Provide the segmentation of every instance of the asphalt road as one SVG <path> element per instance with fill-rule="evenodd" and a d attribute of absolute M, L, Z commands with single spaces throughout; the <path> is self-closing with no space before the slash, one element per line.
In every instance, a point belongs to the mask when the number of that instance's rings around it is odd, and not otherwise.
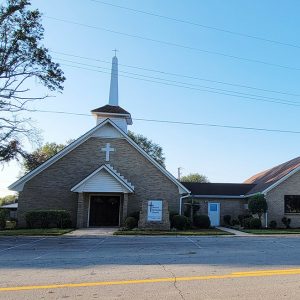
<path fill-rule="evenodd" d="M 21 238 L 9 237 L 0 237 L 0 299 L 132 299 L 289 299 L 300 299 L 300 237 L 169 237 L 110 237 L 94 238 L 74 237 Z"/>

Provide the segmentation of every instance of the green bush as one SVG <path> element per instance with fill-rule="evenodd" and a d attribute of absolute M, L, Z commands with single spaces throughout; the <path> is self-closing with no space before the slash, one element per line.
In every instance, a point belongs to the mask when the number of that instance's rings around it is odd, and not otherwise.
<path fill-rule="evenodd" d="M 244 220 L 253 217 L 251 215 L 247 214 L 241 214 L 243 215 L 238 215 L 239 224 L 243 227 L 244 227 Z"/>
<path fill-rule="evenodd" d="M 68 228 L 72 227 L 72 225 L 71 216 L 69 212 L 64 210 L 33 210 L 35 211 L 30 211 L 26 213 L 25 217 L 27 225 L 27 227 L 32 228 L 51 228 L 55 227 L 60 228 Z"/>
<path fill-rule="evenodd" d="M 269 227 L 272 229 L 276 229 L 277 227 L 277 222 L 275 220 L 271 220 L 269 224 Z"/>
<path fill-rule="evenodd" d="M 250 224 L 250 229 L 260 229 L 262 226 L 261 220 L 258 218 L 251 218 L 250 221 L 249 226 Z"/>
<path fill-rule="evenodd" d="M 125 221 L 125 227 L 131 230 L 132 229 L 137 227 L 138 223 L 137 219 L 133 217 L 127 217 Z"/>
<path fill-rule="evenodd" d="M 268 206 L 264 195 L 262 194 L 257 194 L 249 198 L 248 207 L 249 211 L 254 215 L 256 215 L 256 213 L 261 221 L 262 214 L 267 212 Z"/>
<path fill-rule="evenodd" d="M 240 221 L 237 219 L 233 219 L 231 223 L 232 225 L 233 226 L 240 225 Z"/>
<path fill-rule="evenodd" d="M 0 230 L 1 230 L 5 229 L 6 225 L 6 221 L 8 217 L 8 211 L 4 209 L 0 209 Z"/>
<path fill-rule="evenodd" d="M 291 219 L 286 217 L 283 217 L 282 220 L 282 222 L 286 227 L 288 230 L 290 227 Z"/>
<path fill-rule="evenodd" d="M 210 224 L 210 220 L 208 216 L 206 215 L 198 215 L 194 216 L 194 226 L 198 228 L 202 228 L 204 229 L 209 228 L 211 223 Z"/>
<path fill-rule="evenodd" d="M 226 225 L 230 225 L 231 223 L 231 215 L 224 215 L 223 218 L 223 220 Z"/>
<path fill-rule="evenodd" d="M 174 215 L 172 219 L 173 227 L 179 230 L 183 230 L 186 229 L 188 222 L 188 218 L 184 216 L 180 215 Z"/>
<path fill-rule="evenodd" d="M 140 211 L 135 211 L 129 214 L 128 215 L 127 217 L 133 217 L 138 221 L 139 221 L 140 213 Z"/>
<path fill-rule="evenodd" d="M 244 219 L 243 220 L 243 225 L 242 226 L 246 229 L 250 229 L 250 222 L 253 218 L 254 217 L 249 217 Z"/>

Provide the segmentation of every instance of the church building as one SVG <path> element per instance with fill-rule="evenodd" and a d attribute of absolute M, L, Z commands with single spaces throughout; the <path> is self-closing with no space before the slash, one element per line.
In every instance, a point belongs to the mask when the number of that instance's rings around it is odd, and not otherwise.
<path fill-rule="evenodd" d="M 169 214 L 171 210 L 180 213 L 183 196 L 185 198 L 191 192 L 160 164 L 159 164 L 128 136 L 127 129 L 132 123 L 131 113 L 119 106 L 118 91 L 118 60 L 115 55 L 112 60 L 112 67 L 109 98 L 109 104 L 92 110 L 96 120 L 96 126 L 73 142 L 41 165 L 18 180 L 9 187 L 11 190 L 19 192 L 18 207 L 18 224 L 21 228 L 26 226 L 25 216 L 28 211 L 45 209 L 66 210 L 71 214 L 73 226 L 79 228 L 99 226 L 122 226 L 127 216 L 135 212 L 140 212 L 139 228 L 170 229 Z"/>
<path fill-rule="evenodd" d="M 282 217 L 290 218 L 293 226 L 300 227 L 300 157 L 294 159 L 253 176 L 243 183 L 200 183 L 180 182 L 170 173 L 150 156 L 128 136 L 127 129 L 132 123 L 131 114 L 119 106 L 118 93 L 118 61 L 115 55 L 112 60 L 112 67 L 109 98 L 109 104 L 92 110 L 96 120 L 96 126 L 38 167 L 15 182 L 8 188 L 19 193 L 17 214 L 19 227 L 26 227 L 25 215 L 28 211 L 49 209 L 58 210 L 65 210 L 71 213 L 73 226 L 79 228 L 101 226 L 123 226 L 126 218 L 132 214 L 139 215 L 139 228 L 170 229 L 169 212 L 182 214 L 193 205 L 197 205 L 199 214 L 208 214 L 212 226 L 218 226 L 224 224 L 224 215 L 230 215 L 233 219 L 238 220 L 239 216 L 249 214 L 248 205 L 250 197 L 256 194 L 264 194 L 268 205 L 268 211 L 264 216 L 263 225 L 267 227 L 270 221 L 274 221 L 282 227 Z"/>

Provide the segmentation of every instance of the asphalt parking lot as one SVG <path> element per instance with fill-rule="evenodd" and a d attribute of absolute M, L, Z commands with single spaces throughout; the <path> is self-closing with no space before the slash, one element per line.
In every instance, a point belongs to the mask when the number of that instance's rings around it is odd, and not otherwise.
<path fill-rule="evenodd" d="M 0 237 L 0 299 L 142 299 L 295 299 L 299 299 L 300 285 L 300 237 L 133 237 L 108 236 L 104 237 L 63 237 Z"/>

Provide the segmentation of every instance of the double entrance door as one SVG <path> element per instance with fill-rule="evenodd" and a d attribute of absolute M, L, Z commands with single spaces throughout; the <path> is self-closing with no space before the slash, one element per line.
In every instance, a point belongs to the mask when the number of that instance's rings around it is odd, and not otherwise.
<path fill-rule="evenodd" d="M 120 204 L 120 196 L 104 196 L 101 195 L 97 196 L 90 196 L 90 201 L 89 224 L 90 227 L 109 226 L 119 226 Z"/>

